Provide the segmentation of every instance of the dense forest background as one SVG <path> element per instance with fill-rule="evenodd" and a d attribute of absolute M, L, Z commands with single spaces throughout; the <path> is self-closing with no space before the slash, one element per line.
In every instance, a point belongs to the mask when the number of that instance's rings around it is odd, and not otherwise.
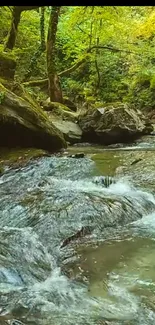
<path fill-rule="evenodd" d="M 49 34 L 49 26 L 52 18 L 51 14 L 52 8 L 58 9 L 58 19 L 55 33 L 54 62 L 56 72 L 59 77 L 63 95 L 67 96 L 72 100 L 76 102 L 114 102 L 119 101 L 133 103 L 140 109 L 155 107 L 155 54 L 154 50 L 155 40 L 155 6 L 88 6 L 37 7 L 30 10 L 21 10 L 19 19 L 15 42 L 10 47 L 8 40 L 15 7 L 2 6 L 0 9 L 0 51 L 4 51 L 17 58 L 17 65 L 15 79 L 20 82 L 27 83 L 32 80 L 41 80 L 47 78 L 47 41 Z M 48 95 L 47 85 L 38 86 L 31 84 L 27 84 L 27 89 L 33 97 L 40 101 L 46 99 Z M 62 73 L 67 69 L 68 73 Z"/>

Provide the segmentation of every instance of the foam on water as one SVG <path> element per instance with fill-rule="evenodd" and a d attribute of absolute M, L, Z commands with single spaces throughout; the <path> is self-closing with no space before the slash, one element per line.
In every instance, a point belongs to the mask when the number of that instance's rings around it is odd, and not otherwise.
<path fill-rule="evenodd" d="M 123 179 L 119 179 L 115 184 L 111 184 L 107 190 L 107 192 L 112 193 L 110 194 L 115 194 L 120 195 L 127 196 L 135 198 L 140 198 L 145 199 L 155 204 L 155 199 L 154 195 L 145 191 L 138 189 L 132 185 L 131 181 L 127 181 L 124 177 Z"/>
<path fill-rule="evenodd" d="M 134 295 L 128 293 L 126 289 L 115 286 L 111 284 L 111 289 L 109 285 L 109 290 L 110 296 L 116 296 L 118 301 L 115 305 L 108 297 L 103 299 L 88 296 L 87 287 L 79 283 L 80 284 L 70 281 L 66 276 L 62 275 L 60 269 L 56 268 L 51 274 L 44 282 L 35 284 L 31 289 L 30 295 L 36 295 L 36 297 L 33 301 L 35 302 L 37 298 L 37 303 L 42 303 L 42 312 L 49 311 L 53 313 L 61 312 L 70 315 L 71 312 L 74 316 L 79 314 L 79 317 L 87 315 L 87 319 L 95 316 L 118 320 L 123 319 L 129 319 L 133 317 L 138 308 L 138 299 L 133 296 Z M 124 309 L 122 314 L 122 303 Z"/>
<path fill-rule="evenodd" d="M 64 179 L 62 178 L 61 180 L 54 177 L 48 177 L 48 179 L 47 184 L 43 185 L 43 189 L 46 190 L 50 190 L 52 185 L 53 185 L 60 189 L 60 191 L 65 192 L 63 191 L 73 192 L 98 193 L 99 196 L 103 194 L 104 195 L 109 195 L 109 194 L 121 196 L 127 196 L 135 198 L 136 197 L 140 197 L 146 199 L 155 204 L 155 199 L 153 195 L 153 194 L 140 190 L 135 187 L 134 186 L 131 181 L 129 181 L 126 177 L 118 179 L 115 183 L 111 184 L 110 184 L 108 188 L 106 188 L 101 184 L 96 184 L 92 181 L 88 179 L 82 180 L 77 180 Z"/>
<path fill-rule="evenodd" d="M 134 237 L 135 236 L 140 236 L 149 237 L 153 240 L 155 240 L 154 235 L 155 237 L 155 212 L 154 212 L 147 215 L 145 215 L 140 219 L 131 223 L 130 228 L 130 230 Z"/>
<path fill-rule="evenodd" d="M 94 165 L 88 158 L 80 161 L 66 158 L 59 159 L 44 158 L 37 163 L 17 171 L 8 171 L 8 174 L 2 176 L 0 183 L 0 215 L 1 227 L 0 231 L 1 245 L 0 255 L 1 267 L 0 301 L 12 311 L 21 304 L 27 310 L 30 318 L 37 314 L 36 318 L 39 325 L 49 325 L 53 324 L 60 325 L 78 325 L 97 324 L 97 320 L 105 318 L 118 320 L 133 319 L 140 309 L 139 302 L 139 297 L 129 290 L 130 285 L 125 287 L 125 283 L 130 282 L 130 275 L 128 276 L 129 282 L 125 276 L 125 267 L 120 268 L 117 274 L 119 281 L 109 276 L 107 295 L 100 297 L 90 296 L 87 286 L 64 275 L 60 267 L 62 260 L 58 257 L 65 258 L 65 250 L 60 250 L 61 241 L 75 233 L 84 226 L 90 225 L 98 229 L 102 237 L 106 235 L 106 229 L 113 227 L 114 231 L 118 225 L 125 226 L 131 222 L 130 229 L 130 234 L 135 234 L 138 228 L 140 233 L 144 229 L 155 233 L 155 198 L 152 194 L 135 187 L 129 179 L 125 178 L 115 179 L 115 182 L 104 188 L 102 182 L 95 183 L 95 177 L 91 173 Z M 139 279 L 138 285 L 150 286 L 149 279 Z M 131 275 L 131 286 L 135 279 L 134 271 Z M 145 324 L 145 316 L 143 312 L 142 324 Z M 136 253 L 132 261 L 136 264 Z M 149 318 L 155 320 L 154 313 Z M 132 221 L 141 217 L 143 219 L 133 222 Z M 153 252 L 149 255 L 151 260 Z M 130 270 L 134 265 L 129 265 Z M 149 324 L 147 315 L 147 325 Z"/>

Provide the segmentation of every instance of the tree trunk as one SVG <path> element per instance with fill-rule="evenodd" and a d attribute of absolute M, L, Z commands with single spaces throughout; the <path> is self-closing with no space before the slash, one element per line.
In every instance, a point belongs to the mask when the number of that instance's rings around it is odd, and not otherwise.
<path fill-rule="evenodd" d="M 4 50 L 10 49 L 11 51 L 14 48 L 16 40 L 17 33 L 18 29 L 18 24 L 19 26 L 22 11 L 27 10 L 31 10 L 39 8 L 39 6 L 14 6 L 12 12 L 12 18 L 10 30 L 8 34 L 6 43 L 4 47 Z"/>
<path fill-rule="evenodd" d="M 43 51 L 46 49 L 45 36 L 45 7 L 43 6 L 41 7 L 40 20 L 40 31 L 41 43 L 41 47 Z"/>
<path fill-rule="evenodd" d="M 15 44 L 16 38 L 18 27 L 20 20 L 22 9 L 21 9 L 22 7 L 15 6 L 13 7 L 12 16 L 11 27 L 8 35 L 6 43 L 4 48 L 5 50 L 9 49 L 12 50 Z"/>
<path fill-rule="evenodd" d="M 34 54 L 31 59 L 30 64 L 26 73 L 23 79 L 23 82 L 28 81 L 30 78 L 33 71 L 37 65 L 38 61 L 42 54 L 46 49 L 45 36 L 45 19 L 44 15 L 45 11 L 45 7 L 41 7 L 40 24 L 40 45 L 39 47 Z"/>
<path fill-rule="evenodd" d="M 56 35 L 58 23 L 58 19 L 60 11 L 60 6 L 52 6 L 51 12 L 50 15 L 48 32 L 47 41 L 47 67 L 48 81 L 48 85 L 50 100 L 54 102 L 60 102 L 60 104 L 63 100 L 61 87 L 58 75 L 56 69 L 56 56 L 55 51 Z"/>

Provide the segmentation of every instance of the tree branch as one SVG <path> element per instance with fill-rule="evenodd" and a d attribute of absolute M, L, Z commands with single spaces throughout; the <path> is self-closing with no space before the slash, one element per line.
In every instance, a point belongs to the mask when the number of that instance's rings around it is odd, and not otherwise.
<path fill-rule="evenodd" d="M 83 64 L 81 63 L 84 63 L 86 59 L 86 57 L 85 57 L 79 61 L 71 67 L 63 71 L 58 74 L 60 76 L 58 77 L 66 76 L 75 70 L 80 66 Z"/>
<path fill-rule="evenodd" d="M 87 53 L 89 53 L 94 49 L 102 49 L 109 50 L 115 52 L 119 52 L 134 53 L 134 54 L 136 53 L 128 50 L 126 50 L 120 49 L 109 46 L 104 46 L 98 45 L 100 46 L 95 45 L 93 46 L 87 50 Z"/>
<path fill-rule="evenodd" d="M 95 45 L 88 49 L 87 48 L 86 54 L 89 54 L 92 50 L 97 49 L 102 49 L 109 50 L 113 52 L 121 52 L 132 53 L 136 54 L 134 52 L 127 50 L 120 49 L 109 46 L 100 46 L 102 45 L 96 46 Z M 59 77 L 67 76 L 74 71 L 80 66 L 84 63 L 87 57 L 87 55 L 84 55 L 86 56 L 71 67 L 63 71 L 58 74 Z M 26 86 L 34 87 L 38 86 L 39 87 L 44 88 L 48 87 L 48 79 L 43 79 L 41 80 L 33 80 L 28 82 L 22 83 Z"/>
<path fill-rule="evenodd" d="M 23 84 L 24 86 L 35 87 L 39 87 L 45 89 L 43 88 L 48 89 L 48 79 L 46 78 L 47 79 L 36 80 L 32 80 L 28 82 L 24 82 Z"/>

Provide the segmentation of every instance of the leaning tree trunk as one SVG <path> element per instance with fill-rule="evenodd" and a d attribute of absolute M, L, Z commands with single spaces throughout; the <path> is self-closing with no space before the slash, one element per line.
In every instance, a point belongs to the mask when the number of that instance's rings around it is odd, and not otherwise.
<path fill-rule="evenodd" d="M 50 100 L 56 102 L 60 102 L 60 104 L 63 100 L 61 87 L 58 75 L 56 69 L 56 56 L 55 51 L 56 35 L 58 23 L 58 19 L 60 11 L 60 6 L 52 6 L 51 12 L 50 15 L 48 32 L 47 41 L 47 68 L 48 80 L 48 84 Z"/>
<path fill-rule="evenodd" d="M 10 30 L 8 35 L 6 43 L 4 47 L 5 50 L 9 49 L 12 50 L 14 48 L 15 44 L 16 38 L 18 27 L 20 20 L 22 10 L 21 8 L 23 7 L 14 6 L 13 9 L 12 14 L 12 18 Z"/>
<path fill-rule="evenodd" d="M 17 33 L 18 29 L 18 24 L 19 26 L 22 11 L 29 10 L 37 9 L 40 7 L 38 6 L 14 6 L 12 12 L 12 18 L 10 30 L 8 34 L 6 43 L 4 47 L 4 50 L 10 49 L 11 51 L 14 48 L 16 40 Z"/>

